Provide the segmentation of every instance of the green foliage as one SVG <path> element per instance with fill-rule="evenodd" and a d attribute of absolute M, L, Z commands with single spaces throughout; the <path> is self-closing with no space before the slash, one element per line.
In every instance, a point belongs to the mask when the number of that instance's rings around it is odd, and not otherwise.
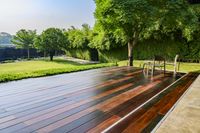
<path fill-rule="evenodd" d="M 67 37 L 69 41 L 68 49 L 73 49 L 88 48 L 88 45 L 90 41 L 90 36 L 92 32 L 91 28 L 88 26 L 90 25 L 84 24 L 82 25 L 82 29 L 77 29 L 73 27 L 69 29 L 67 29 L 69 30 L 65 32 L 65 34 Z"/>
<path fill-rule="evenodd" d="M 61 59 L 56 59 L 52 62 L 45 60 L 29 61 L 25 61 L 13 63 L 10 63 L 0 64 L 0 82 L 5 82 L 14 80 L 25 79 L 23 78 L 39 77 L 53 75 L 72 72 L 85 70 L 98 68 L 105 67 L 113 66 L 115 65 L 111 63 L 97 64 L 90 64 L 84 65 L 68 61 Z"/>
<path fill-rule="evenodd" d="M 66 55 L 70 57 L 73 57 L 85 60 L 91 60 L 90 52 L 89 49 L 81 48 L 83 49 L 72 49 L 66 50 Z"/>
<path fill-rule="evenodd" d="M 51 60 L 53 60 L 53 57 L 55 53 L 55 51 L 64 50 L 68 44 L 68 42 L 67 38 L 64 34 L 63 31 L 57 28 L 50 28 L 42 32 L 42 34 L 37 37 L 34 42 L 34 43 L 36 47 L 37 48 L 48 53 L 49 53 Z"/>
<path fill-rule="evenodd" d="M 133 49 L 134 59 L 139 60 L 146 60 L 153 59 L 154 55 L 160 55 L 164 57 L 168 60 L 173 61 L 176 54 L 179 54 L 181 59 L 194 59 L 199 60 L 200 58 L 200 43 L 199 43 L 196 41 L 188 43 L 184 42 L 177 41 L 171 40 L 166 38 L 166 39 L 161 40 L 157 40 L 151 39 L 145 40 L 136 45 L 134 51 Z M 101 62 L 114 62 L 124 60 L 126 60 L 128 55 L 127 50 L 128 49 L 127 46 L 122 46 L 124 47 L 120 47 L 108 50 L 103 50 L 99 51 L 99 58 Z"/>
<path fill-rule="evenodd" d="M 77 29 L 74 27 L 72 27 L 65 32 L 65 34 L 69 41 L 69 44 L 65 51 L 66 51 L 67 56 L 71 56 L 74 57 L 88 60 L 97 61 L 98 59 L 98 54 L 96 49 L 92 47 L 91 42 L 92 44 L 93 36 L 93 32 L 88 24 L 83 24 L 81 29 Z"/>
<path fill-rule="evenodd" d="M 30 56 L 29 49 L 34 47 L 34 40 L 36 36 L 36 30 L 32 31 L 33 30 L 29 30 L 21 29 L 21 30 L 17 32 L 15 36 L 12 38 L 11 42 L 16 45 L 18 46 L 16 47 L 27 49 L 27 54 L 28 60 Z"/>
<path fill-rule="evenodd" d="M 19 48 L 30 49 L 28 48 L 33 48 L 34 39 L 36 36 L 36 31 L 34 30 L 35 31 L 22 29 L 19 31 L 18 31 L 11 41 L 12 41 L 13 44 L 16 44 Z"/>
<path fill-rule="evenodd" d="M 185 38 L 190 42 L 193 38 L 192 34 L 197 28 L 198 21 L 197 14 L 191 6 L 189 6 L 188 2 L 184 0 L 164 0 L 160 1 L 150 0 L 95 0 L 96 5 L 97 7 L 95 13 L 96 22 L 95 27 L 97 33 L 94 37 L 93 47 L 100 49 L 109 49 L 111 45 L 115 44 L 116 45 L 122 46 L 125 44 L 129 44 L 129 62 L 133 61 L 132 60 L 132 55 L 133 47 L 143 41 L 149 38 L 154 39 L 163 39 L 162 36 L 171 36 L 172 41 L 174 37 L 174 32 L 181 31 L 181 36 Z M 138 48 L 136 52 L 141 52 Z M 122 40 L 118 41 L 115 40 Z"/>
<path fill-rule="evenodd" d="M 193 10 L 186 0 L 176 0 L 172 1 L 171 0 L 167 0 L 163 1 L 163 4 L 159 4 L 161 5 L 164 5 L 160 7 L 159 15 L 163 15 L 162 16 L 159 20 L 160 27 L 161 31 L 167 34 L 171 34 L 171 32 L 179 30 L 182 31 L 183 35 L 187 40 L 191 40 L 192 39 L 191 35 L 192 33 L 196 28 L 198 22 L 198 18 Z M 158 8 L 159 6 L 158 4 Z"/>
<path fill-rule="evenodd" d="M 150 20 L 154 17 L 151 16 L 154 14 L 154 9 L 147 0 L 142 0 L 144 1 L 138 0 L 122 0 L 124 1 L 118 0 L 103 0 L 105 1 L 99 0 L 95 0 L 96 4 L 97 7 L 95 12 L 95 16 L 97 20 L 96 22 L 99 27 L 99 24 L 101 28 L 106 31 L 114 33 L 115 36 L 118 36 L 121 31 L 125 37 L 127 42 L 130 40 L 133 40 L 134 36 L 135 36 L 136 32 L 139 32 L 144 29 L 148 26 L 148 28 L 155 24 Z"/>
<path fill-rule="evenodd" d="M 164 57 L 168 60 L 173 60 L 177 53 L 178 54 L 181 56 L 182 56 L 181 49 L 183 46 L 183 44 L 182 43 L 178 41 L 174 41 L 166 38 L 167 39 L 159 40 L 150 39 L 140 42 L 135 48 L 133 54 L 134 52 L 134 58 L 137 59 L 143 60 L 146 59 L 153 59 L 154 57 L 154 55 L 160 55 Z"/>
<path fill-rule="evenodd" d="M 197 5 L 192 5 L 191 8 L 193 9 L 195 13 L 198 17 L 200 20 L 200 4 L 195 4 Z"/>
<path fill-rule="evenodd" d="M 190 38 L 190 35 L 196 27 L 197 17 L 194 11 L 185 0 L 173 0 L 175 1 L 168 0 L 158 1 L 146 0 L 140 1 L 142 0 L 103 0 L 105 1 L 99 0 L 95 0 L 97 7 L 95 12 L 95 16 L 97 19 L 97 25 L 101 25 L 104 31 L 105 30 L 117 33 L 120 31 L 122 31 L 128 40 L 133 39 L 135 33 L 139 34 L 139 39 L 142 40 L 150 37 L 153 32 L 157 30 L 161 30 L 162 32 L 167 33 L 174 31 L 178 29 L 182 30 L 186 38 Z"/>
<path fill-rule="evenodd" d="M 185 46 L 187 50 L 186 52 L 185 50 L 186 56 L 187 58 L 192 59 L 200 59 L 200 37 L 199 39 L 200 35 L 200 28 L 198 31 L 194 32 L 193 36 L 193 40 L 190 41 L 185 44 Z"/>
<path fill-rule="evenodd" d="M 100 62 L 113 62 L 115 63 L 122 60 L 126 60 L 128 55 L 127 46 L 120 46 L 122 47 L 115 48 L 108 50 L 99 50 L 99 58 Z"/>
<path fill-rule="evenodd" d="M 123 37 L 123 35 L 120 35 L 116 36 L 112 33 L 111 32 L 109 33 L 99 29 L 98 26 L 95 26 L 94 30 L 93 31 L 92 38 L 89 44 L 89 47 L 94 48 L 101 50 L 107 50 L 121 46 L 124 46 L 125 45 L 125 41 Z"/>
<path fill-rule="evenodd" d="M 50 28 L 42 32 L 42 34 L 37 38 L 40 39 L 36 41 L 36 42 L 36 45 L 39 45 L 39 49 L 40 47 L 43 48 L 48 51 L 54 50 L 58 50 L 64 48 L 67 42 L 67 39 L 63 33 L 63 31 L 59 29 L 55 28 Z M 41 42 L 39 43 L 37 43 L 37 42 Z"/>

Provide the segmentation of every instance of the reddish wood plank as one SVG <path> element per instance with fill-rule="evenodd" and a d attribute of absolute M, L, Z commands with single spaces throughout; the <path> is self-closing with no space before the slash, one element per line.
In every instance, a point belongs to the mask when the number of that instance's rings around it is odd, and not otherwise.
<path fill-rule="evenodd" d="M 104 121 L 100 124 L 93 128 L 88 131 L 88 133 L 100 133 L 101 132 L 111 125 L 118 121 L 120 118 L 121 117 L 115 115 L 110 118 Z"/>
<path fill-rule="evenodd" d="M 175 103 L 188 88 L 196 78 L 197 76 L 194 74 L 188 74 L 188 75 L 179 81 L 179 82 L 172 86 L 167 90 L 162 93 L 156 97 L 154 101 L 152 101 L 152 104 L 149 104 L 148 107 L 142 108 L 144 107 L 140 108 L 144 111 L 141 113 L 140 114 L 141 111 L 139 110 L 132 114 L 127 118 L 109 130 L 108 132 L 113 132 L 117 131 L 126 133 L 130 133 L 135 132 L 135 133 L 144 132 L 150 132 L 151 129 L 161 120 L 163 116 L 160 115 L 165 115 Z M 133 117 L 136 119 L 129 119 Z"/>

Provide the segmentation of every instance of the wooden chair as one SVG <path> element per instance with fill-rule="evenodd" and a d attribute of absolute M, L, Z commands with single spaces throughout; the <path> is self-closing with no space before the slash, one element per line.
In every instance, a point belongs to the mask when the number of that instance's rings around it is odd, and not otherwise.
<path fill-rule="evenodd" d="M 164 71 L 164 75 L 166 71 L 166 62 L 164 57 L 156 55 L 154 58 L 152 66 L 152 75 L 154 75 L 154 71 L 156 67 L 161 69 L 162 71 L 162 67 Z"/>
<path fill-rule="evenodd" d="M 149 70 L 152 70 L 152 62 L 148 61 L 144 63 L 143 66 L 143 73 L 148 76 L 149 74 Z"/>
<path fill-rule="evenodd" d="M 179 65 L 178 61 L 179 55 L 176 55 L 174 59 L 174 62 L 172 63 L 166 63 L 166 65 L 172 65 L 174 68 L 174 74 L 178 73 L 177 72 L 177 68 L 179 71 Z"/>
<path fill-rule="evenodd" d="M 152 77 L 154 75 L 154 71 L 156 67 L 158 67 L 162 70 L 163 67 L 164 69 L 164 74 L 166 70 L 166 66 L 165 68 L 166 65 L 165 60 L 166 59 L 160 56 L 155 56 L 152 63 L 152 61 L 149 61 L 143 64 L 143 71 L 145 74 L 146 72 L 148 76 L 149 70 L 151 70 Z"/>

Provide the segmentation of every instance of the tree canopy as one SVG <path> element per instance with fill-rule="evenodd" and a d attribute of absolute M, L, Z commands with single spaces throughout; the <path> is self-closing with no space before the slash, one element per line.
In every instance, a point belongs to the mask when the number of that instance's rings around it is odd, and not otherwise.
<path fill-rule="evenodd" d="M 35 45 L 37 48 L 46 52 L 49 53 L 50 57 L 50 60 L 53 60 L 53 56 L 55 55 L 55 51 L 58 50 L 65 50 L 63 49 L 67 46 L 68 42 L 68 41 L 62 30 L 61 30 L 57 28 L 50 28 L 42 32 L 42 34 L 38 36 L 35 40 Z"/>
<path fill-rule="evenodd" d="M 128 46 L 129 65 L 133 65 L 133 47 L 140 41 L 148 38 L 153 35 L 154 35 L 155 31 L 158 31 L 166 34 L 177 30 L 178 29 L 182 31 L 184 36 L 188 39 L 191 39 L 191 32 L 195 29 L 197 18 L 193 11 L 185 0 L 173 0 L 175 1 L 167 0 L 158 1 L 150 0 L 95 0 L 96 6 L 95 16 L 96 18 L 96 26 L 102 30 L 99 35 L 100 37 L 106 34 L 111 34 L 116 38 L 124 38 L 121 40 L 124 40 Z"/>
<path fill-rule="evenodd" d="M 17 47 L 27 49 L 27 54 L 29 59 L 30 54 L 29 51 L 30 48 L 33 48 L 34 40 L 34 39 L 36 36 L 36 30 L 28 30 L 22 29 L 18 31 L 11 41 L 12 43 L 17 45 Z"/>
<path fill-rule="evenodd" d="M 90 41 L 90 38 L 92 31 L 89 25 L 87 24 L 83 24 L 81 29 L 78 29 L 74 27 L 72 27 L 65 32 L 65 34 L 67 37 L 69 41 L 70 45 L 69 44 L 68 48 L 89 48 L 88 45 Z"/>

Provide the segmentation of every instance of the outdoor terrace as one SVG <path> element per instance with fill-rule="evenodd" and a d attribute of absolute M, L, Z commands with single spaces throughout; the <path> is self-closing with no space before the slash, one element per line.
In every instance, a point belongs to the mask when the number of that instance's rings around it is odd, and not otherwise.
<path fill-rule="evenodd" d="M 123 67 L 112 67 L 110 68 L 105 68 L 54 76 L 24 80 L 0 84 L 0 132 L 9 133 L 9 132 L 20 133 L 35 132 L 39 133 L 54 132 L 56 133 L 69 132 L 79 133 L 84 132 L 134 132 L 151 131 L 157 125 L 176 102 L 194 81 L 198 75 L 194 73 L 185 74 L 179 72 L 175 78 L 172 72 L 168 72 L 164 75 L 162 71 L 156 71 L 153 77 L 145 75 L 141 68 Z"/>

